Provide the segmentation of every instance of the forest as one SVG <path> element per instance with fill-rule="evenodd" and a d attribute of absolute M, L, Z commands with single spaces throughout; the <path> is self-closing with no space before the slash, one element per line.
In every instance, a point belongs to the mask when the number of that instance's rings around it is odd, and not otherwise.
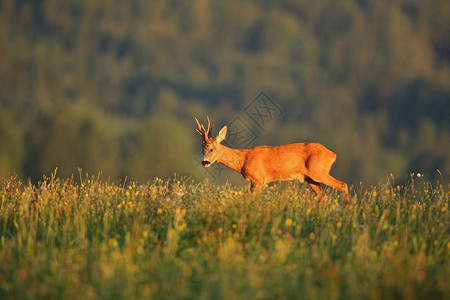
<path fill-rule="evenodd" d="M 244 182 L 238 175 L 217 166 L 205 172 L 201 165 L 201 140 L 195 130 L 194 116 L 205 123 L 207 114 L 211 119 L 213 135 L 225 124 L 231 128 L 227 142 L 230 146 L 243 147 L 300 142 L 321 142 L 339 155 L 330 174 L 351 184 L 376 184 L 390 176 L 401 182 L 407 181 L 412 173 L 422 173 L 430 182 L 447 181 L 450 162 L 450 2 L 445 0 L 397 0 L 393 1 L 353 0 L 214 1 L 206 0 L 109 1 L 99 0 L 56 1 L 0 0 L 0 178 L 15 174 L 21 179 L 36 182 L 57 169 L 58 176 L 79 178 L 81 172 L 113 180 L 129 179 L 145 182 L 154 178 L 170 178 L 176 173 L 201 180 L 240 183 Z"/>

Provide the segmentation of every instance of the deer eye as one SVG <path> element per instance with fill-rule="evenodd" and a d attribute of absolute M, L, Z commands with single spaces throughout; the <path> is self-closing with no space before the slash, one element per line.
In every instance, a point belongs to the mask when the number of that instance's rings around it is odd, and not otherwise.
<path fill-rule="evenodd" d="M 211 148 L 209 151 L 209 152 L 213 152 L 215 150 Z"/>

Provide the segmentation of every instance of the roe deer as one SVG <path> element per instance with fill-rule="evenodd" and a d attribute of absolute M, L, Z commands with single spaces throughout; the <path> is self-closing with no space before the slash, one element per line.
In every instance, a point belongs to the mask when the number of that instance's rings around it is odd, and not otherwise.
<path fill-rule="evenodd" d="M 209 138 L 210 124 L 209 116 L 207 117 L 208 123 L 207 129 L 195 118 L 198 128 L 196 130 L 202 137 L 203 152 L 204 156 L 202 162 L 203 166 L 208 167 L 216 161 L 238 172 L 247 180 L 251 181 L 251 191 L 260 191 L 264 185 L 272 181 L 297 179 L 301 182 L 306 181 L 317 195 L 323 200 L 323 190 L 319 183 L 327 185 L 344 193 L 345 200 L 349 202 L 349 197 L 347 184 L 332 177 L 329 173 L 332 165 L 336 159 L 336 154 L 319 143 L 300 143 L 288 144 L 277 146 L 259 146 L 248 149 L 235 149 L 224 146 L 220 143 L 225 139 L 227 132 L 227 126 L 223 127 L 215 138 Z"/>

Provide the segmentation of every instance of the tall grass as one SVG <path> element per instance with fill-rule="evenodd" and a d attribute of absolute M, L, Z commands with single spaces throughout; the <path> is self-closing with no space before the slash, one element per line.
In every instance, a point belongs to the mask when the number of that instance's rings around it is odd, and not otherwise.
<path fill-rule="evenodd" d="M 367 189 L 358 186 L 351 205 L 344 205 L 338 194 L 328 190 L 329 199 L 320 204 L 305 185 L 288 183 L 271 186 L 258 195 L 251 194 L 245 189 L 227 185 L 198 184 L 177 179 L 166 181 L 158 179 L 143 185 L 132 182 L 125 184 L 113 183 L 93 178 L 83 178 L 80 183 L 61 179 L 54 175 L 35 186 L 10 178 L 2 183 L 0 193 L 0 299 L 33 298 L 93 299 L 97 298 L 126 299 L 145 298 L 234 299 L 238 298 L 375 299 L 420 299 L 443 298 L 450 296 L 449 231 L 449 197 L 448 186 L 430 184 L 421 179 L 406 186 L 396 186 L 391 182 Z"/>

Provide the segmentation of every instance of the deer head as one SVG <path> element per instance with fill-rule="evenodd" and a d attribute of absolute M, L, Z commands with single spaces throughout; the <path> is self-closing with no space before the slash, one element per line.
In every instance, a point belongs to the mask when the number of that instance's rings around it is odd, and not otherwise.
<path fill-rule="evenodd" d="M 227 131 L 227 126 L 224 126 L 220 131 L 216 138 L 209 138 L 210 126 L 210 120 L 207 116 L 208 124 L 207 130 L 205 130 L 205 127 L 195 118 L 198 127 L 199 128 L 195 130 L 202 136 L 203 157 L 202 164 L 203 166 L 208 167 L 214 163 L 222 154 L 222 149 L 221 151 L 220 143 L 225 139 Z"/>

